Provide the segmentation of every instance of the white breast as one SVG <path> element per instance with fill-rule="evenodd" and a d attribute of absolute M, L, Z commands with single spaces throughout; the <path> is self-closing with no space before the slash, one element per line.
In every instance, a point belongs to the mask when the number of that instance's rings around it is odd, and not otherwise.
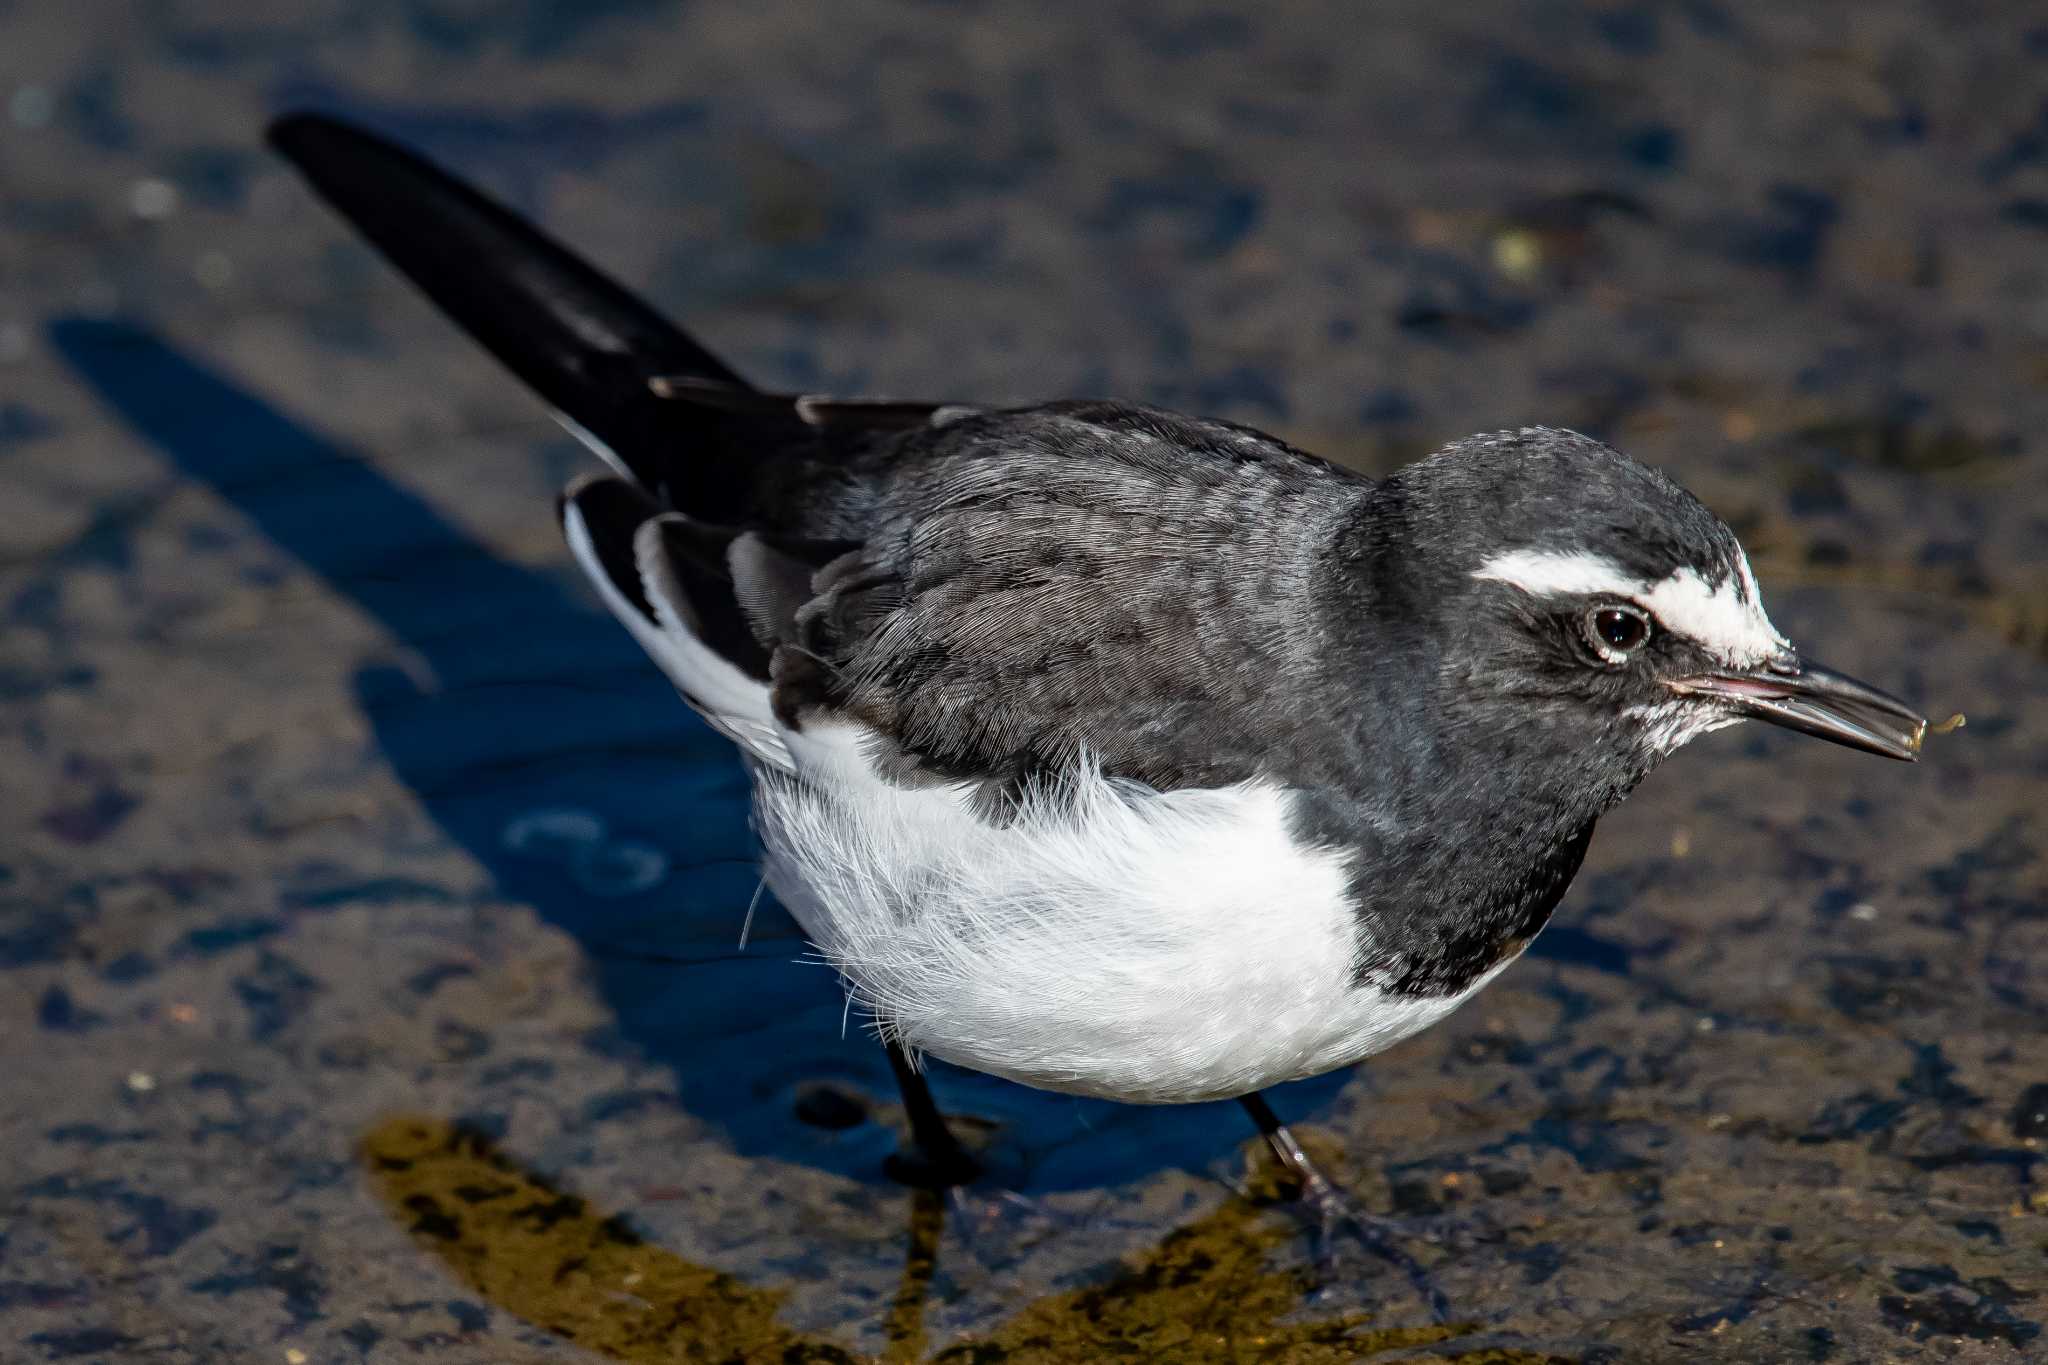
<path fill-rule="evenodd" d="M 1162 794 L 1085 775 L 1000 828 L 975 817 L 958 788 L 900 788 L 877 780 L 850 727 L 788 734 L 795 769 L 757 765 L 756 805 L 771 886 L 880 1025 L 915 1050 L 1037 1087 L 1133 1102 L 1184 1102 L 1233 1096 L 1351 1063 L 1425 1027 L 1453 1009 L 1494 974 L 1455 998 L 1394 997 L 1351 982 L 1357 946 L 1344 855 L 1302 847 L 1289 835 L 1285 792 L 1260 784 Z"/>

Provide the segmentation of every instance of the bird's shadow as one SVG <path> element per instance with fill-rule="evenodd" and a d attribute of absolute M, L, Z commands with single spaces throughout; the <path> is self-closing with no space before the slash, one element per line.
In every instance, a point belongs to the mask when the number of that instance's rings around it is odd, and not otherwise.
<path fill-rule="evenodd" d="M 371 463 L 136 324 L 64 318 L 48 329 L 55 350 L 121 420 L 375 621 L 419 667 L 360 666 L 353 687 L 386 761 L 448 835 L 486 869 L 502 898 L 525 904 L 580 943 L 616 1024 L 583 1042 L 668 1066 L 679 1106 L 720 1127 L 738 1153 L 798 1161 L 851 1178 L 875 1181 L 896 1141 L 893 1082 L 882 1050 L 844 1023 L 844 1002 L 833 974 L 803 957 L 803 941 L 778 906 L 761 904 L 749 952 L 736 943 L 757 886 L 744 776 L 727 743 L 691 714 L 621 628 L 561 582 L 498 557 Z M 1234 1104 L 1141 1108 L 1049 1095 L 941 1066 L 934 1085 L 946 1110 L 986 1120 L 996 1176 L 1016 1188 L 1043 1191 L 1120 1184 L 1169 1165 L 1209 1170 L 1249 1136 Z M 1312 1111 L 1344 1082 L 1340 1073 L 1291 1086 L 1281 1102 L 1294 1116 Z"/>

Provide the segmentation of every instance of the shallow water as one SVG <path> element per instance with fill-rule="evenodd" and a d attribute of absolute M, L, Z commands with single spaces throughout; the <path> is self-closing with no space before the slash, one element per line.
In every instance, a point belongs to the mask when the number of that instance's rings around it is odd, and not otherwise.
<path fill-rule="evenodd" d="M 118 25 L 39 5 L 0 9 L 0 999 L 10 1001 L 0 1102 L 0 1358 L 430 1360 L 813 1358 L 1084 1360 L 1122 1350 L 1195 1359 L 2009 1360 L 2048 1350 L 2048 879 L 2041 859 L 2048 579 L 2048 29 L 2014 14 L 1867 4 L 1831 26 L 1761 7 L 1543 4 L 1496 30 L 1444 6 L 1292 7 L 1274 17 L 1143 4 L 1067 27 L 1009 12 L 855 5 L 829 25 L 800 9 L 419 3 L 129 8 Z M 1233 1192 L 1253 1149 L 1232 1105 L 1156 1111 L 1074 1102 L 943 1069 L 936 1085 L 995 1173 L 958 1208 L 918 1200 L 879 1174 L 899 1124 L 885 1062 L 772 901 L 736 946 L 755 889 L 738 768 L 572 577 L 548 505 L 583 454 L 302 192 L 255 140 L 266 113 L 302 99 L 354 113 L 477 176 L 664 303 L 765 384 L 969 398 L 1107 392 L 1217 411 L 1374 470 L 1470 431 L 1534 421 L 1585 427 L 1674 472 L 1743 533 L 1780 625 L 1818 657 L 1970 722 L 1911 769 L 1748 728 L 1696 745 L 1604 824 L 1579 882 L 1530 956 L 1457 1017 L 1360 1069 L 1276 1094 L 1374 1206 L 1450 1223 L 1461 1236 L 1414 1250 L 1453 1308 L 1439 1330 L 1400 1270 L 1358 1249 L 1319 1280 L 1298 1220 Z"/>

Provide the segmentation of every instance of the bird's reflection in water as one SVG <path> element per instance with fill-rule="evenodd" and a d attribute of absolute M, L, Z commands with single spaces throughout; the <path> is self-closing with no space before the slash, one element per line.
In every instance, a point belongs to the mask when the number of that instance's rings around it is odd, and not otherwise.
<path fill-rule="evenodd" d="M 853 1362 L 868 1359 L 834 1343 L 793 1330 L 777 1319 L 785 1291 L 754 1286 L 648 1243 L 613 1216 L 521 1169 L 487 1138 L 441 1120 L 402 1116 L 380 1124 L 364 1139 L 363 1157 L 378 1190 L 417 1241 L 478 1293 L 506 1311 L 611 1359 L 630 1362 L 687 1359 Z M 1300 1320 L 1314 1278 L 1306 1269 L 1271 1266 L 1273 1250 L 1296 1235 L 1286 1220 L 1241 1197 L 1175 1232 L 1101 1284 L 1039 1299 L 987 1334 L 927 1356 L 926 1302 L 937 1268 L 945 1217 L 940 1195 L 912 1192 L 905 1271 L 886 1319 L 884 1361 L 1071 1362 L 1120 1356 L 1180 1360 L 1351 1361 L 1446 1341 L 1470 1330 L 1452 1324 L 1372 1329 L 1360 1314 Z M 1558 1358 L 1495 1348 L 1432 1357 L 1478 1365 L 1555 1365 Z"/>

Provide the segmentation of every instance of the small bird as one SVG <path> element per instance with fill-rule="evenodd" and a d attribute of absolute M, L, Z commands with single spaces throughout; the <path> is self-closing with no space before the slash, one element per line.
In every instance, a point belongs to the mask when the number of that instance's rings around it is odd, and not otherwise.
<path fill-rule="evenodd" d="M 300 114 L 274 124 L 271 142 L 420 288 L 547 401 L 611 471 L 576 479 L 559 499 L 564 535 L 597 593 L 696 710 L 735 744 L 750 771 L 766 881 L 877 1025 L 903 1091 L 923 1179 L 954 1184 L 975 1173 L 917 1069 L 923 1055 L 1049 1090 L 1150 1105 L 1239 1098 L 1325 1224 L 1368 1216 L 1311 1162 L 1259 1092 L 1361 1061 L 1441 1019 L 1510 966 L 1544 925 L 1580 866 L 1596 823 L 1668 755 L 1702 734 L 1754 717 L 1894 759 L 1915 759 L 1927 722 L 1906 702 L 1805 659 L 1771 624 L 1744 549 L 1722 520 L 1665 476 L 1585 435 L 1539 427 L 1467 437 L 1376 482 L 1247 426 L 1129 403 L 1078 399 L 1011 408 L 759 392 L 659 314 L 503 207 L 401 148 L 333 118 Z"/>

